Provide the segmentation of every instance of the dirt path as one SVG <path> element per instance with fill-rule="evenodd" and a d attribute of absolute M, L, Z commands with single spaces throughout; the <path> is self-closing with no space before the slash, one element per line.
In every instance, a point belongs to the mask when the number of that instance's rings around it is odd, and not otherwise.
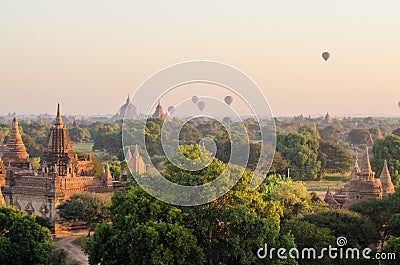
<path fill-rule="evenodd" d="M 58 246 L 63 248 L 68 252 L 68 256 L 72 259 L 76 260 L 76 261 L 80 262 L 81 265 L 88 265 L 88 258 L 82 250 L 81 247 L 71 242 L 73 241 L 77 238 L 79 237 L 75 236 L 69 236 L 67 237 L 62 237 L 58 238 L 55 242 Z"/>

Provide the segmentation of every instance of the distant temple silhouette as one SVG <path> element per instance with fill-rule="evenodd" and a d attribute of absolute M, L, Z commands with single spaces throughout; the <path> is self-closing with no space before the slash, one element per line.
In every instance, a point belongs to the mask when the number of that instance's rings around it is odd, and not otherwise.
<path fill-rule="evenodd" d="M 129 95 L 128 96 L 125 103 L 126 104 L 123 104 L 115 115 L 114 114 L 113 120 L 121 120 L 125 118 L 126 119 L 138 119 L 139 117 L 136 106 L 133 105 L 130 101 L 131 101 Z"/>
<path fill-rule="evenodd" d="M 167 118 L 167 114 L 164 111 L 160 103 L 160 101 L 158 101 L 158 105 L 157 103 L 156 109 L 152 116 L 152 118 L 156 118 L 164 120 Z"/>
<path fill-rule="evenodd" d="M 132 154 L 130 148 L 128 147 L 125 157 L 125 159 L 127 162 L 130 170 L 132 174 L 144 174 L 146 171 L 146 166 L 143 160 L 138 151 L 138 145 L 135 145 L 135 151 L 133 155 Z M 121 175 L 124 181 L 128 174 L 128 172 L 126 169 L 125 172 Z"/>

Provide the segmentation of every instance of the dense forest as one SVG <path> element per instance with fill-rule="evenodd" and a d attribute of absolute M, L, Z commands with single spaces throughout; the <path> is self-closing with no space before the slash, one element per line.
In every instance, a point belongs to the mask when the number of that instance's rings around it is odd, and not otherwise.
<path fill-rule="evenodd" d="M 258 165 L 266 170 L 265 174 L 281 174 L 286 175 L 289 168 L 291 178 L 298 180 L 314 180 L 323 179 L 325 174 L 345 174 L 349 172 L 357 154 L 362 155 L 367 145 L 371 148 L 372 165 L 375 172 L 380 172 L 383 165 L 383 160 L 387 159 L 390 172 L 396 183 L 399 173 L 400 165 L 397 159 L 399 157 L 396 151 L 397 138 L 400 134 L 399 123 L 396 119 L 384 118 L 349 118 L 335 119 L 332 124 L 324 124 L 323 120 L 299 117 L 275 119 L 276 139 L 262 139 L 266 141 L 276 140 L 275 156 L 272 165 L 263 165 L 263 160 L 259 161 L 261 144 L 260 140 L 261 131 L 264 138 L 272 133 L 271 122 L 258 122 L 252 119 L 248 119 L 241 122 L 233 122 L 229 118 L 225 118 L 223 123 L 211 120 L 199 119 L 192 120 L 184 125 L 179 133 L 179 145 L 187 145 L 197 143 L 202 139 L 207 138 L 213 139 L 217 147 L 216 157 L 227 164 L 233 151 L 231 141 L 235 141 L 237 148 L 241 149 L 241 145 L 251 147 L 247 169 L 253 169 Z M 118 177 L 127 147 L 132 147 L 137 143 L 146 163 L 151 163 L 161 169 L 165 156 L 160 140 L 162 121 L 157 119 L 149 119 L 146 123 L 142 120 L 125 121 L 125 124 L 129 129 L 125 135 L 125 142 L 134 144 L 130 146 L 122 146 L 122 121 L 105 123 L 99 122 L 68 125 L 71 139 L 74 143 L 74 149 L 78 152 L 92 152 L 100 162 L 111 162 Z M 50 124 L 45 122 L 20 120 L 19 124 L 24 142 L 34 165 L 38 165 L 38 160 L 44 149 Z M 10 128 L 10 124 L 0 124 L 0 142 L 6 143 Z M 239 133 L 233 134 L 228 132 L 239 132 L 241 126 L 245 127 L 247 136 Z M 138 132 L 141 128 L 145 128 L 145 141 Z M 391 135 L 384 140 L 380 138 Z M 176 120 L 176 124 L 182 121 Z"/>
<path fill-rule="evenodd" d="M 301 181 L 319 180 L 330 174 L 345 175 L 349 173 L 357 153 L 362 153 L 367 145 L 371 148 L 371 163 L 375 172 L 379 172 L 386 159 L 395 185 L 399 185 L 400 153 L 400 138 L 397 120 L 371 118 L 334 120 L 333 124 L 323 126 L 315 121 L 300 116 L 290 119 L 275 120 L 276 128 L 276 151 L 271 167 L 266 165 L 264 181 L 255 191 L 249 191 L 248 186 L 257 163 L 264 163 L 259 158 L 261 143 L 272 139 L 261 139 L 260 132 L 272 132 L 270 123 L 248 119 L 241 123 L 227 120 L 223 124 L 205 119 L 193 120 L 183 126 L 179 134 L 179 144 L 184 155 L 190 158 L 197 158 L 205 147 L 199 144 L 199 140 L 208 137 L 213 139 L 218 149 L 215 157 L 205 170 L 200 170 L 194 173 L 179 168 L 167 160 L 160 144 L 161 128 L 163 121 L 156 119 L 146 121 L 129 121 L 129 142 L 137 143 L 146 163 L 153 163 L 167 179 L 173 182 L 188 185 L 204 184 L 216 178 L 227 166 L 231 152 L 231 139 L 240 144 L 246 145 L 246 138 L 250 139 L 250 154 L 248 166 L 239 182 L 227 193 L 214 201 L 202 205 L 189 207 L 170 205 L 152 197 L 131 178 L 126 184 L 124 192 L 116 192 L 109 200 L 94 194 L 77 194 L 58 207 L 60 218 L 67 220 L 82 220 L 90 229 L 85 248 L 90 264 L 295 264 L 333 264 L 328 255 L 318 260 L 306 259 L 259 259 L 257 251 L 267 245 L 274 248 L 314 248 L 319 251 L 328 246 L 337 246 L 336 238 L 345 237 L 347 241 L 346 247 L 361 249 L 372 248 L 371 257 L 377 253 L 394 253 L 400 256 L 400 190 L 380 200 L 373 199 L 352 204 L 349 210 L 329 210 L 326 203 L 313 192 L 309 192 Z M 46 222 L 38 217 L 24 216 L 15 209 L 0 207 L 0 231 L 9 231 L 0 237 L 0 264 L 6 264 L 16 256 L 25 264 L 56 264 L 65 264 L 63 254 L 51 243 Z M 98 156 L 99 162 L 108 161 L 112 163 L 111 170 L 117 180 L 125 166 L 124 156 L 127 146 L 122 146 L 122 123 L 94 122 L 69 127 L 74 146 Z M 44 149 L 49 125 L 43 122 L 20 121 L 22 135 L 32 160 L 36 160 Z M 361 258 L 336 260 L 334 264 L 399 264 L 394 260 L 366 260 Z M 10 126 L 3 123 L 0 127 L 0 140 L 6 143 Z M 228 129 L 244 125 L 247 135 L 229 135 Z M 36 251 L 32 255 L 22 252 L 14 245 L 31 245 Z M 145 126 L 145 139 L 138 138 L 137 130 Z M 232 177 L 240 171 L 235 168 L 228 172 Z M 19 223 L 26 225 L 22 229 L 14 225 Z"/>

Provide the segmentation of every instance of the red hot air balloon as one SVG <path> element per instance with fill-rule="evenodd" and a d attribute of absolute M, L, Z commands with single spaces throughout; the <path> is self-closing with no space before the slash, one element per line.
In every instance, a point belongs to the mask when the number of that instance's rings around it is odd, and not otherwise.
<path fill-rule="evenodd" d="M 198 100 L 199 100 L 197 96 L 193 96 L 192 98 L 192 102 L 195 104 L 197 104 Z"/>
<path fill-rule="evenodd" d="M 201 112 L 202 111 L 203 111 L 206 105 L 206 103 L 201 101 L 197 103 L 197 105 Z"/>
<path fill-rule="evenodd" d="M 231 96 L 226 96 L 224 99 L 225 103 L 229 105 L 231 105 L 233 101 L 233 97 Z"/>
<path fill-rule="evenodd" d="M 328 52 L 324 52 L 322 53 L 322 57 L 326 62 L 330 57 L 330 53 Z"/>

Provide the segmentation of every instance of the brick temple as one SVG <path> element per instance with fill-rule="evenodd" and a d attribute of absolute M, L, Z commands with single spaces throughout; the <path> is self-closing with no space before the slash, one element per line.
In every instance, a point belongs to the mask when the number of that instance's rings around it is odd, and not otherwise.
<path fill-rule="evenodd" d="M 362 165 L 360 170 L 358 163 L 358 158 L 356 157 L 355 164 L 351 172 L 349 181 L 345 184 L 343 188 L 337 190 L 333 194 L 328 187 L 324 200 L 329 206 L 329 208 L 334 209 L 348 208 L 352 204 L 358 201 L 372 198 L 381 199 L 395 192 L 391 178 L 386 161 L 384 163 L 383 169 L 379 178 L 375 178 L 375 172 L 372 171 L 368 151 L 368 146 L 366 149 Z"/>
<path fill-rule="evenodd" d="M 113 180 L 107 164 L 100 178 L 94 176 L 94 163 L 91 155 L 78 156 L 72 149 L 72 144 L 67 127 L 63 122 L 60 113 L 60 108 L 58 104 L 56 119 L 49 132 L 46 144 L 46 148 L 41 159 L 40 167 L 37 171 L 31 167 L 28 154 L 23 143 L 18 127 L 18 121 L 15 116 L 13 120 L 11 132 L 3 153 L 2 161 L 0 161 L 0 186 L 5 186 L 2 190 L 6 205 L 12 205 L 30 215 L 37 215 L 48 218 L 55 222 L 58 218 L 56 211 L 56 207 L 75 194 L 87 191 L 102 193 L 112 192 L 117 188 L 122 186 L 114 187 Z"/>

